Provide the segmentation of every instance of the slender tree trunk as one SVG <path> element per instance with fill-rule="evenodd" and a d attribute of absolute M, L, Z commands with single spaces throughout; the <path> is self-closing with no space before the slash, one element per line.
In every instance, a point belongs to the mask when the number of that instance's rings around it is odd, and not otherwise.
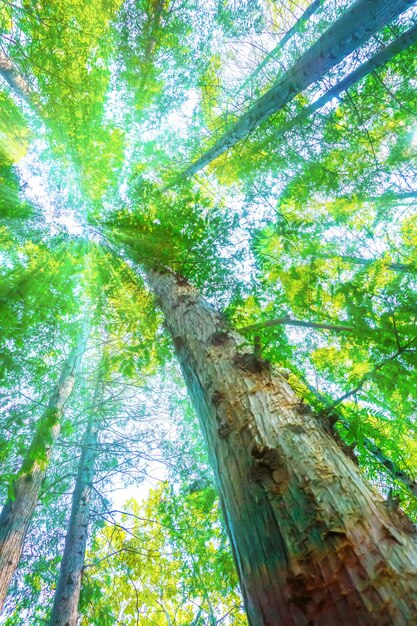
<path fill-rule="evenodd" d="M 61 568 L 50 621 L 50 626 L 76 626 L 82 574 L 84 563 L 90 514 L 91 492 L 97 448 L 99 425 L 97 414 L 100 410 L 103 399 L 104 387 L 102 368 L 100 366 L 98 380 L 94 396 L 93 408 L 90 414 L 86 431 L 82 445 L 82 449 L 72 501 L 72 505 Z"/>
<path fill-rule="evenodd" d="M 143 65 L 144 68 L 150 67 L 152 64 L 155 48 L 158 42 L 158 32 L 161 28 L 161 24 L 164 10 L 164 0 L 157 0 L 153 16 L 149 28 L 150 37 L 145 49 Z M 147 82 L 149 71 L 145 69 L 145 71 L 141 73 L 141 79 L 138 88 L 138 92 L 141 93 L 145 87 Z"/>
<path fill-rule="evenodd" d="M 26 81 L 19 73 L 11 60 L 0 50 L 0 76 L 5 80 L 16 95 L 24 100 L 27 104 L 32 105 L 31 98 L 32 100 L 32 90 Z"/>
<path fill-rule="evenodd" d="M 75 347 L 70 353 L 64 365 L 63 370 L 50 398 L 46 411 L 38 423 L 35 434 L 26 456 L 11 488 L 11 492 L 0 515 L 0 611 L 3 606 L 11 580 L 19 562 L 29 525 L 38 501 L 42 482 L 45 476 L 54 445 L 59 435 L 64 406 L 72 392 L 90 331 L 90 325 L 84 322 Z"/>
<path fill-rule="evenodd" d="M 370 196 L 363 198 L 368 201 L 383 202 L 387 202 L 398 201 L 400 202 L 404 200 L 417 198 L 417 191 L 399 192 L 392 192 L 388 191 L 378 196 Z"/>
<path fill-rule="evenodd" d="M 269 137 L 259 145 L 259 149 L 264 150 L 271 142 L 276 143 L 277 139 L 297 126 L 301 124 L 317 111 L 323 107 L 334 98 L 338 97 L 363 78 L 380 67 L 387 63 L 400 53 L 417 42 L 417 25 L 409 29 L 396 39 L 358 67 L 311 104 L 302 109 L 300 113 L 281 125 L 274 133 L 272 137 Z M 411 192 L 408 194 L 399 194 L 402 199 L 415 197 L 415 193 Z"/>
<path fill-rule="evenodd" d="M 254 358 L 241 336 L 228 328 L 220 315 L 208 305 L 186 281 L 177 280 L 172 274 L 149 270 L 148 279 L 161 304 L 191 398 L 200 421 L 207 445 L 239 574 L 249 620 L 251 626 L 306 625 L 335 626 L 406 626 L 417 622 L 417 547 L 413 525 L 402 513 L 391 509 L 363 478 L 358 468 L 333 439 L 319 418 L 302 403 L 284 379 L 264 361 Z"/>
<path fill-rule="evenodd" d="M 182 176 L 191 176 L 243 139 L 255 128 L 272 114 L 294 99 L 296 95 L 321 78 L 347 56 L 366 42 L 372 35 L 414 4 L 416 0 L 357 0 L 343 14 L 302 56 L 251 108 L 208 150 L 188 168 L 183 172 Z"/>
<path fill-rule="evenodd" d="M 323 1 L 324 0 L 313 0 L 294 24 L 285 34 L 278 43 L 265 57 L 248 77 L 239 89 L 239 93 L 249 84 L 253 82 L 254 80 L 268 63 L 272 59 L 277 56 L 288 41 L 299 32 L 302 27 L 314 14 L 320 7 Z"/>

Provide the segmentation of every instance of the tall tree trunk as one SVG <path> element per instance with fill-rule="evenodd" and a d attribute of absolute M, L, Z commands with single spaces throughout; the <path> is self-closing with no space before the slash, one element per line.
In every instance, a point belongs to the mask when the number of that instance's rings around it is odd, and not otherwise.
<path fill-rule="evenodd" d="M 188 283 L 169 274 L 150 269 L 148 279 L 161 304 L 191 398 L 201 424 L 218 487 L 227 526 L 238 570 L 250 625 L 256 626 L 296 625 L 403 626 L 415 623 L 417 612 L 417 548 L 413 525 L 402 513 L 390 508 L 363 478 L 358 468 L 334 440 L 321 419 L 302 403 L 285 380 L 264 361 L 254 358 L 241 336 L 229 329 L 220 315 L 208 305 Z"/>
<path fill-rule="evenodd" d="M 84 322 L 75 347 L 70 353 L 65 363 L 60 377 L 54 389 L 45 412 L 37 425 L 35 434 L 26 456 L 11 488 L 11 492 L 0 515 L 0 612 L 3 606 L 11 580 L 19 562 L 28 528 L 33 514 L 38 501 L 42 482 L 45 476 L 54 445 L 59 435 L 64 407 L 73 390 L 76 378 L 86 346 L 90 330 L 90 325 Z"/>
<path fill-rule="evenodd" d="M 240 92 L 249 84 L 253 82 L 254 80 L 268 63 L 272 59 L 276 57 L 290 39 L 299 32 L 302 27 L 314 14 L 320 7 L 324 0 L 313 0 L 294 24 L 285 34 L 278 43 L 265 57 L 247 78 L 238 90 Z"/>
<path fill-rule="evenodd" d="M 21 76 L 11 60 L 0 50 L 0 76 L 5 80 L 16 95 L 24 100 L 27 104 L 32 105 L 32 91 L 29 85 L 23 77 Z"/>
<path fill-rule="evenodd" d="M 89 416 L 87 428 L 82 445 L 82 449 L 72 501 L 72 505 L 61 568 L 50 621 L 50 626 L 76 626 L 77 620 L 81 581 L 88 535 L 92 483 L 97 450 L 99 423 L 97 414 L 100 410 L 103 399 L 104 391 L 103 371 L 100 366 L 99 374 L 94 396 L 93 408 Z"/>
<path fill-rule="evenodd" d="M 205 153 L 183 172 L 182 176 L 191 176 L 243 139 L 255 128 L 271 115 L 293 100 L 296 95 L 321 78 L 347 56 L 366 42 L 372 35 L 414 4 L 416 0 L 357 0 L 343 14 L 294 64 L 244 115 Z"/>
<path fill-rule="evenodd" d="M 417 42 L 417 25 L 407 30 L 390 44 L 386 46 L 369 59 L 360 65 L 343 79 L 337 83 L 324 94 L 312 103 L 301 110 L 299 114 L 290 119 L 279 127 L 274 133 L 258 146 L 259 150 L 265 150 L 270 143 L 276 144 L 277 139 L 282 136 L 287 132 L 306 121 L 310 116 L 323 107 L 334 98 L 338 97 L 363 78 L 380 67 L 386 64 L 403 51 Z M 401 199 L 415 197 L 415 193 L 411 192 L 408 194 L 399 194 Z M 394 199 L 394 194 L 391 195 L 392 199 Z"/>

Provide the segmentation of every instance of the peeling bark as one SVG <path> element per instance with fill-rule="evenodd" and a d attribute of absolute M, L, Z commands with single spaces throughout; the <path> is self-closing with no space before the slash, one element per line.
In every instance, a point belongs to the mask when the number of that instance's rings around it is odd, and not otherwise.
<path fill-rule="evenodd" d="M 93 408 L 90 414 L 86 431 L 82 445 L 82 450 L 72 502 L 72 506 L 61 567 L 49 626 L 76 626 L 77 622 L 79 600 L 86 548 L 90 515 L 91 492 L 97 449 L 99 425 L 97 415 L 102 403 L 104 390 L 103 378 L 100 373 L 94 396 Z"/>
<path fill-rule="evenodd" d="M 46 473 L 54 445 L 59 435 L 64 407 L 72 392 L 90 331 L 90 324 L 84 323 L 75 347 L 70 353 L 64 365 L 63 370 L 50 398 L 47 409 L 37 425 L 36 431 L 30 447 L 14 482 L 11 487 L 11 492 L 0 515 L 0 612 L 3 606 L 11 580 L 18 565 L 29 525 L 38 501 L 42 483 Z"/>
<path fill-rule="evenodd" d="M 411 523 L 397 511 L 393 511 L 363 478 L 358 468 L 344 452 L 310 409 L 303 405 L 285 380 L 267 362 L 255 358 L 242 337 L 227 327 L 219 314 L 210 307 L 186 281 L 179 282 L 172 274 L 149 270 L 148 279 L 161 304 L 191 398 L 201 424 L 218 487 L 226 524 L 237 566 L 249 621 L 252 626 L 285 625 L 407 626 L 417 622 L 417 546 Z"/>
<path fill-rule="evenodd" d="M 214 145 L 184 171 L 182 176 L 190 176 L 202 169 L 226 151 L 248 136 L 248 134 L 271 115 L 281 109 L 311 84 L 319 80 L 346 57 L 366 42 L 372 35 L 414 4 L 414 0 L 357 0 L 343 14 L 301 57 L 283 76 L 276 81 L 273 85 Z"/>

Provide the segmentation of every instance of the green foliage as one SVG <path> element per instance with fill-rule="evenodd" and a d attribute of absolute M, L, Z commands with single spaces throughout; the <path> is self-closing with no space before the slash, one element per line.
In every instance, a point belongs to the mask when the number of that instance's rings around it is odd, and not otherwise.
<path fill-rule="evenodd" d="M 2 410 L 0 449 L 2 496 L 12 495 L 16 476 L 28 475 L 36 464 L 43 468 L 57 414 L 44 411 L 86 306 L 92 310 L 93 329 L 80 382 L 66 410 L 61 436 L 50 465 L 21 573 L 14 585 L 5 623 L 20 625 L 48 621 L 79 450 L 103 348 L 105 397 L 96 417 L 100 425 L 98 470 L 94 480 L 93 539 L 85 572 L 80 610 L 83 624 L 141 623 L 190 625 L 245 624 L 235 571 L 196 418 L 171 362 L 172 350 L 157 302 L 149 292 L 141 270 L 155 267 L 189 280 L 216 304 L 226 305 L 225 318 L 238 329 L 256 323 L 262 327 L 244 335 L 266 359 L 277 365 L 301 398 L 324 416 L 329 411 L 338 418 L 335 428 L 346 444 L 353 445 L 363 472 L 385 493 L 399 493 L 402 507 L 415 519 L 417 504 L 392 466 L 414 478 L 417 456 L 415 425 L 417 388 L 416 269 L 416 47 L 411 47 L 309 118 L 289 130 L 293 118 L 354 66 L 356 56 L 308 89 L 191 180 L 177 176 L 196 156 L 204 152 L 308 47 L 344 7 L 344 3 L 327 3 L 290 43 L 266 60 L 266 56 L 308 3 L 247 0 L 180 1 L 167 0 L 27 1 L 4 4 L 0 7 L 1 46 L 30 87 L 31 110 L 4 84 L 0 93 L 0 240 L 1 244 L 0 295 Z M 114 489 L 140 481 L 153 457 L 166 460 L 168 479 L 141 504 L 132 499 L 112 525 L 109 515 Z M 408 26 L 407 16 L 361 49 L 356 59 L 368 58 L 380 41 L 387 43 Z M 161 393 L 157 383 L 166 376 L 177 389 Z M 36 192 L 36 174 L 45 184 L 46 194 Z M 289 318 L 308 323 L 304 328 L 286 325 Z M 263 328 L 262 323 L 281 318 L 281 324 Z"/>
<path fill-rule="evenodd" d="M 171 624 L 214 624 L 228 613 L 230 624 L 246 624 L 237 590 L 237 579 L 224 531 L 219 522 L 218 502 L 213 487 L 178 494 L 169 484 L 165 483 L 150 493 L 148 500 L 142 506 L 132 499 L 126 506 L 119 526 L 108 524 L 96 535 L 89 557 L 81 603 L 82 624 L 114 623 L 117 615 L 127 625 L 136 623 L 137 615 L 141 615 L 145 624 L 166 624 L 168 616 Z"/>
<path fill-rule="evenodd" d="M 7 166 L 23 157 L 27 149 L 29 136 L 29 130 L 22 114 L 12 99 L 3 92 L 0 91 L 0 113 L 2 120 L 2 130 L 0 134 L 0 162 L 2 170 Z M 2 184 L 2 188 L 5 182 L 1 173 L 0 178 Z"/>
<path fill-rule="evenodd" d="M 147 267 L 156 267 L 169 268 L 177 274 L 190 279 L 198 286 L 216 288 L 225 281 L 227 268 L 231 260 L 227 258 L 226 247 L 230 245 L 229 233 L 235 222 L 235 216 L 229 216 L 223 203 L 217 202 L 187 181 L 177 185 L 173 190 L 161 191 L 153 184 L 141 180 L 132 194 L 132 209 L 120 211 L 110 217 L 106 224 L 109 234 L 119 242 L 126 245 L 135 261 Z M 239 256 L 234 250 L 235 259 Z"/>
<path fill-rule="evenodd" d="M 240 0 L 236 2 L 229 0 L 218 0 L 217 6 L 219 23 L 224 29 L 227 35 L 233 37 L 241 36 L 242 34 L 252 30 L 259 35 L 265 29 L 265 16 L 262 9 L 261 4 L 258 0 Z"/>
<path fill-rule="evenodd" d="M 70 3 L 65 1 L 38 2 L 35 11 L 29 2 L 23 4 L 21 10 L 15 12 L 14 29 L 15 39 L 8 47 L 8 52 L 21 72 L 30 74 L 36 82 L 37 91 L 35 99 L 43 120 L 52 131 L 52 153 L 65 161 L 68 157 L 68 152 L 78 169 L 84 191 L 92 200 L 100 198 L 109 184 L 115 184 L 113 173 L 120 167 L 123 155 L 123 132 L 105 119 L 105 98 L 110 79 L 109 60 L 113 44 L 109 26 L 121 4 L 119 0 L 102 2 L 93 4 L 82 0 Z"/>

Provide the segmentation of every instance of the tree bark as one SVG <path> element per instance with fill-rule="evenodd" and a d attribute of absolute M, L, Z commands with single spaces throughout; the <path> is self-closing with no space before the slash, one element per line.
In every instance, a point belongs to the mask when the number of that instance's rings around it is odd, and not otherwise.
<path fill-rule="evenodd" d="M 102 368 L 99 368 L 99 376 L 94 396 L 94 400 L 82 446 L 82 450 L 72 502 L 72 506 L 61 567 L 49 626 L 76 626 L 77 622 L 79 600 L 86 548 L 90 515 L 91 493 L 97 449 L 99 427 L 99 423 L 97 414 L 100 410 L 103 399 L 104 387 Z"/>
<path fill-rule="evenodd" d="M 362 444 L 380 465 L 381 464 L 397 481 L 401 482 L 411 495 L 417 496 L 417 481 L 410 476 L 393 461 L 368 437 L 363 437 Z M 329 418 L 336 418 L 329 421 L 329 426 L 341 425 L 347 431 L 351 431 L 351 422 L 345 418 L 336 406 L 329 415 L 325 408 L 326 413 Z M 301 378 L 302 382 L 319 401 L 324 408 L 329 405 L 328 398 L 306 380 L 307 379 Z"/>
<path fill-rule="evenodd" d="M 11 487 L 10 493 L 0 515 L 0 612 L 3 606 L 11 580 L 19 562 L 28 528 L 36 506 L 38 502 L 42 482 L 45 476 L 54 445 L 59 435 L 64 407 L 73 390 L 90 331 L 90 325 L 84 322 L 75 346 L 68 356 L 59 379 L 53 391 L 46 410 L 37 425 L 34 437 L 20 469 Z"/>
<path fill-rule="evenodd" d="M 235 558 L 250 624 L 254 626 L 296 625 L 403 626 L 415 623 L 417 612 L 417 545 L 412 524 L 401 512 L 392 510 L 364 479 L 355 463 L 346 455 L 320 421 L 299 399 L 285 380 L 264 361 L 254 358 L 241 336 L 228 328 L 221 315 L 211 308 L 187 282 L 167 273 L 148 270 L 148 280 L 161 304 L 191 398 L 201 424 L 218 487 L 226 524 Z"/>
<path fill-rule="evenodd" d="M 251 108 L 208 150 L 185 170 L 181 176 L 191 176 L 206 166 L 219 156 L 242 140 L 263 121 L 294 99 L 296 95 L 321 78 L 345 58 L 368 40 L 372 35 L 414 4 L 416 0 L 357 0 L 301 57 Z"/>

